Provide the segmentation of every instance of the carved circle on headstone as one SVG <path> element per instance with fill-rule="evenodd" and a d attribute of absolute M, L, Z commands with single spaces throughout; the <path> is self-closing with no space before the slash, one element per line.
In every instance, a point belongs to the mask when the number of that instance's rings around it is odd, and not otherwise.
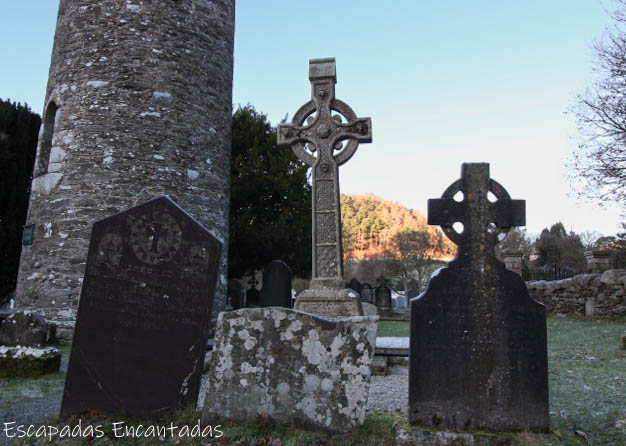
<path fill-rule="evenodd" d="M 97 255 L 95 262 L 99 264 L 105 264 L 111 267 L 115 267 L 119 266 L 122 253 L 122 248 L 123 242 L 120 235 L 111 233 L 105 233 L 103 236 L 98 245 L 97 251 Z"/>
<path fill-rule="evenodd" d="M 462 190 L 462 180 L 458 179 L 447 188 L 442 195 L 442 198 L 448 198 L 453 199 L 458 202 L 465 201 L 465 191 Z M 504 236 L 510 231 L 511 227 L 498 227 L 494 222 L 490 222 L 488 227 L 484 229 L 491 234 L 494 242 L 496 244 L 503 240 Z M 489 179 L 489 191 L 498 199 L 510 199 L 510 196 L 503 186 L 493 179 Z M 441 228 L 449 239 L 458 245 L 461 239 L 460 235 L 462 231 L 458 233 L 452 225 L 441 225 Z M 457 195 L 460 191 L 463 197 L 459 200 Z"/>
<path fill-rule="evenodd" d="M 141 216 L 129 222 L 131 226 L 130 242 L 132 250 L 139 261 L 144 263 L 154 265 L 162 263 L 171 260 L 177 252 L 180 246 L 182 235 L 181 229 L 172 216 L 166 213 L 161 215 L 155 211 L 149 216 Z"/>

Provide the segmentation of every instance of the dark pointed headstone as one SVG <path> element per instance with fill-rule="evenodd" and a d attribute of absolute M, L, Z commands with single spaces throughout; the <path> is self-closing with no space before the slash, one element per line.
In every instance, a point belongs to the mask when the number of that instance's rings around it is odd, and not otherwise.
<path fill-rule="evenodd" d="M 199 389 L 208 336 L 210 314 L 217 280 L 221 243 L 207 230 L 167 197 L 163 196 L 94 223 L 91 238 L 60 414 L 65 416 L 91 410 L 112 414 L 122 414 L 141 417 L 161 415 L 196 403 Z"/>
<path fill-rule="evenodd" d="M 378 286 L 375 289 L 375 294 L 376 304 L 378 311 L 379 315 L 392 314 L 392 304 L 391 289 L 386 285 L 387 279 L 382 276 L 377 279 Z"/>
<path fill-rule="evenodd" d="M 250 288 L 246 292 L 246 307 L 259 307 L 261 303 L 261 299 L 260 292 L 256 287 L 259 282 L 253 276 L 248 282 Z"/>
<path fill-rule="evenodd" d="M 292 270 L 286 263 L 280 260 L 271 261 L 264 269 L 263 274 L 263 283 L 261 293 L 261 307 L 277 307 L 292 308 Z"/>
<path fill-rule="evenodd" d="M 244 287 L 243 283 L 239 280 L 233 278 L 228 281 L 228 298 L 230 307 L 234 310 L 240 309 L 245 307 L 245 296 Z"/>
<path fill-rule="evenodd" d="M 444 429 L 534 430 L 544 431 L 549 429 L 546 325 L 545 307 L 531 299 L 523 279 L 496 259 L 494 249 L 499 235 L 507 232 L 511 227 L 525 225 L 525 201 L 512 199 L 500 184 L 489 178 L 489 165 L 485 163 L 463 164 L 461 178 L 448 187 L 441 198 L 428 201 L 428 224 L 441 226 L 447 236 L 459 246 L 457 257 L 431 277 L 425 293 L 411 302 L 410 363 L 409 378 L 409 422 Z M 459 233 L 452 226 L 457 222 L 463 223 L 463 231 Z M 460 190 L 464 196 L 461 202 L 453 198 Z M 492 192 L 497 201 L 490 202 L 487 192 Z"/>

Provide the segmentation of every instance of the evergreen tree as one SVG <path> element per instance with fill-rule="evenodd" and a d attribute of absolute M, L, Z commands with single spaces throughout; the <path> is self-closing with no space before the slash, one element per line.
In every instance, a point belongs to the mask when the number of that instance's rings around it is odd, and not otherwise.
<path fill-rule="evenodd" d="M 294 153 L 288 148 L 278 148 L 276 144 L 276 129 L 271 126 L 264 115 L 249 105 L 237 109 L 233 115 L 232 124 L 232 148 L 229 247 L 228 260 L 230 277 L 240 277 L 261 269 L 272 260 L 283 260 L 289 265 L 296 276 L 308 277 L 311 271 L 311 187 L 308 181 L 308 166 L 298 160 Z"/>
<path fill-rule="evenodd" d="M 584 247 L 579 236 L 572 231 L 568 234 L 563 224 L 559 222 L 550 227 L 550 229 L 544 229 L 541 233 L 539 239 L 535 242 L 535 247 L 538 255 L 537 264 L 541 266 L 546 265 L 553 266 L 559 268 L 567 267 L 572 268 L 578 271 L 584 271 L 586 268 L 586 260 L 584 256 Z"/>
<path fill-rule="evenodd" d="M 27 212 L 29 192 L 36 150 L 39 129 L 41 121 L 40 116 L 32 112 L 28 106 L 0 100 L 0 305 L 6 300 L 8 294 L 15 288 L 20 257 L 22 232 Z"/>

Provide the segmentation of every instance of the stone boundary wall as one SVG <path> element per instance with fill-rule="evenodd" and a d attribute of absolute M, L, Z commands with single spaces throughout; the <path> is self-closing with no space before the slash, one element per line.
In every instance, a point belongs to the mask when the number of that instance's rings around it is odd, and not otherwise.
<path fill-rule="evenodd" d="M 595 317 L 617 318 L 626 316 L 626 269 L 612 269 L 599 274 L 584 274 L 557 281 L 540 281 L 526 282 L 530 294 L 534 299 L 546 305 L 548 313 L 553 314 L 573 315 Z"/>

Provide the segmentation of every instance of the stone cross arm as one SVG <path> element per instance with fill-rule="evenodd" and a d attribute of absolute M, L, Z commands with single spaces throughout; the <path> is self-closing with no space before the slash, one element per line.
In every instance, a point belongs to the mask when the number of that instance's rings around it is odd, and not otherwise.
<path fill-rule="evenodd" d="M 498 231 L 506 233 L 513 226 L 525 226 L 525 200 L 512 200 L 507 191 L 497 182 L 489 177 L 489 163 L 465 163 L 462 167 L 461 179 L 457 180 L 445 190 L 441 199 L 428 199 L 428 225 L 440 225 L 448 237 L 457 244 L 461 243 L 462 236 L 451 227 L 458 222 L 463 224 L 463 233 L 468 237 L 483 237 L 479 234 L 489 231 Z M 461 191 L 463 195 L 462 201 L 457 201 L 454 197 Z M 488 197 L 489 191 L 495 196 L 496 200 L 492 202 Z"/>

